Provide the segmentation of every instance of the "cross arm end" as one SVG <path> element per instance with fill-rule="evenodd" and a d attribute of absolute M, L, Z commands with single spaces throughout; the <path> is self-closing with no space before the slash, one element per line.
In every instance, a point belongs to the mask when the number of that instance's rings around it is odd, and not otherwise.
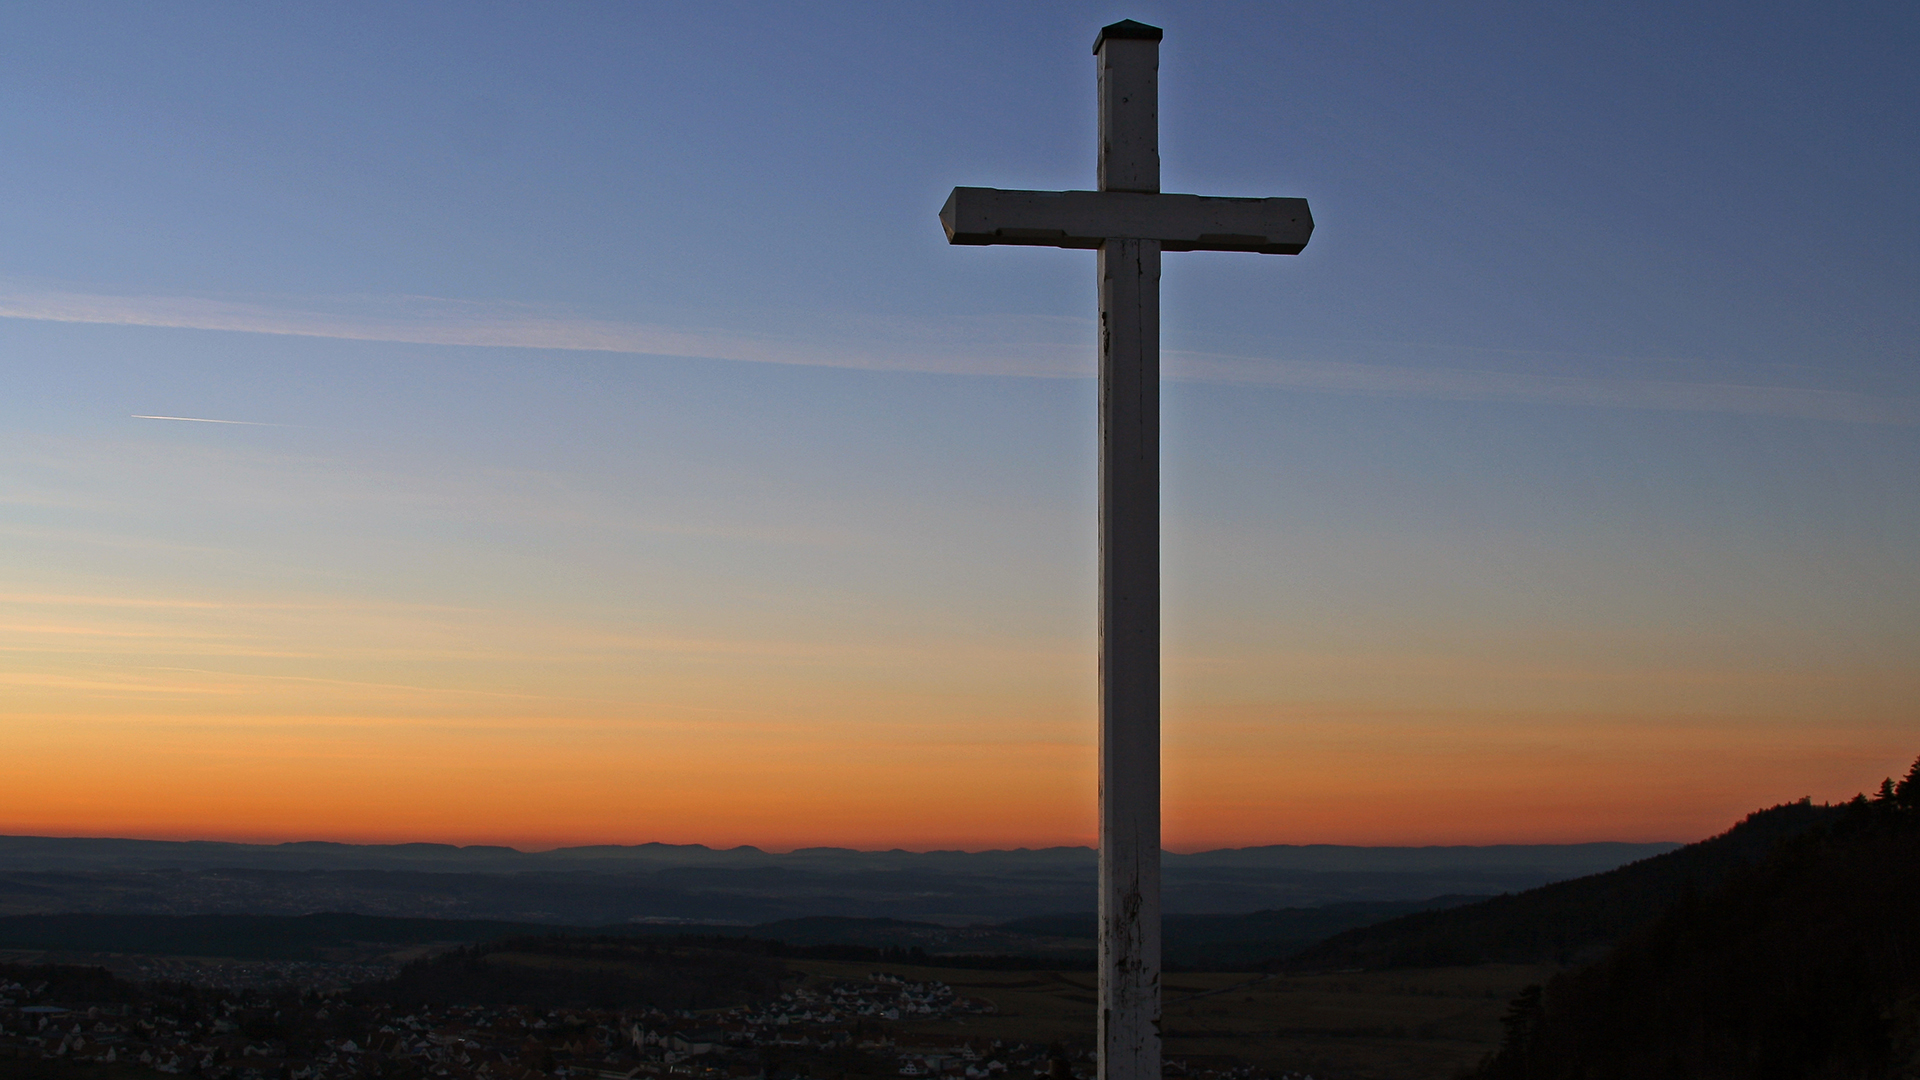
<path fill-rule="evenodd" d="M 1009 191 L 987 188 L 955 187 L 939 215 L 950 245 L 1009 245 L 1098 248 L 1103 237 L 1072 235 L 1055 203 L 1070 193 Z"/>

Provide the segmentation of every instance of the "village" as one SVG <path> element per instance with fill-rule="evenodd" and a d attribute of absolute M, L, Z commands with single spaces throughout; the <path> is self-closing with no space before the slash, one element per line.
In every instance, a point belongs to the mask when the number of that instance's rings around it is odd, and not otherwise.
<path fill-rule="evenodd" d="M 461 1006 L 409 1010 L 355 1001 L 349 993 L 288 992 L 250 995 L 226 989 L 207 1001 L 158 991 L 137 1001 L 91 1005 L 44 1003 L 45 982 L 0 984 L 0 1060 L 62 1059 L 74 1062 L 137 1064 L 161 1073 L 223 1080 L 330 1080 L 334 1078 L 413 1075 L 454 1078 L 613 1077 L 660 1076 L 744 1080 L 833 1075 L 963 1076 L 975 1080 L 1017 1068 L 1029 1075 L 1050 1068 L 1045 1049 L 926 1036 L 900 1040 L 887 1021 L 991 1011 L 989 1004 L 955 996 L 950 987 L 877 973 L 867 983 L 834 985 L 824 993 L 803 988 L 762 1004 L 709 1012 Z"/>
<path fill-rule="evenodd" d="M 88 1004 L 41 981 L 0 981 L 0 1063 L 46 1061 L 96 1066 L 96 1075 L 174 1075 L 216 1080 L 350 1080 L 397 1077 L 454 1080 L 546 1080 L 552 1078 L 715 1080 L 851 1080 L 862 1077 L 1088 1080 L 1095 1074 L 1091 1050 L 907 1030 L 902 1023 L 991 1015 L 992 1003 L 959 995 L 947 984 L 874 971 L 864 980 L 836 980 L 787 992 L 762 1003 L 708 1011 L 624 1010 L 477 1005 L 405 1008 L 360 998 L 350 991 L 317 992 L 288 987 L 272 992 L 119 983 L 134 1000 Z M 1238 1064 L 1190 1071 L 1170 1061 L 1168 1075 L 1245 1080 L 1256 1072 Z"/>

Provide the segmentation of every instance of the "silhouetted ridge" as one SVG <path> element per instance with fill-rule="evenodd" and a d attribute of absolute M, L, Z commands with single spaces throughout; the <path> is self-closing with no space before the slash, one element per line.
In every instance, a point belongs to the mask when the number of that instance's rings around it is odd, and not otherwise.
<path fill-rule="evenodd" d="M 1485 1080 L 1610 1080 L 1647 1077 L 1686 1077 L 1695 1080 L 1782 1080 L 1825 1077 L 1898 1080 L 1920 1076 L 1920 760 L 1900 785 L 1884 784 L 1877 799 L 1859 798 L 1834 810 L 1827 823 L 1788 840 L 1760 865 L 1735 871 L 1718 890 L 1688 894 L 1656 921 L 1631 936 L 1599 962 L 1530 990 L 1513 1003 L 1505 1046 L 1478 1074 Z"/>
<path fill-rule="evenodd" d="M 1719 836 L 1606 872 L 1444 910 L 1417 913 L 1340 933 L 1289 958 L 1283 966 L 1292 970 L 1441 966 L 1487 962 L 1568 963 L 1589 957 L 1659 915 L 1680 895 L 1712 889 L 1737 871 L 1761 860 L 1782 840 L 1837 818 L 1842 809 L 1803 800 L 1758 811 Z"/>

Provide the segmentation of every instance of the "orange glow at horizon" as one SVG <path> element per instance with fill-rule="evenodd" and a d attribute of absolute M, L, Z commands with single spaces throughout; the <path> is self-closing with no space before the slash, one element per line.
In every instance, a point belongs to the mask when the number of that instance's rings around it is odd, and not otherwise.
<path fill-rule="evenodd" d="M 0 794 L 0 833 L 278 841 L 490 843 L 532 849 L 595 843 L 932 850 L 1088 845 L 1095 839 L 1091 651 L 1082 642 L 970 639 L 946 641 L 671 638 L 469 610 L 368 602 L 224 602 L 14 595 L 0 634 L 7 782 Z M 1636 673 L 1512 660 L 1504 666 L 1420 656 L 1219 651 L 1168 660 L 1164 844 L 1176 852 L 1282 843 L 1397 845 L 1693 840 L 1721 831 L 1750 810 L 1801 797 L 1841 800 L 1903 770 L 1914 749 L 1898 718 L 1899 680 L 1856 678 L 1851 700 L 1834 696 L 1835 676 L 1676 667 Z M 1816 711 L 1848 722 L 1806 723 Z"/>
<path fill-rule="evenodd" d="M 827 738 L 795 726 L 714 736 L 681 725 L 614 730 L 600 723 L 468 726 L 452 740 L 446 725 L 402 719 L 303 717 L 296 723 L 252 723 L 242 717 L 146 724 L 40 716 L 10 740 L 13 779 L 0 803 L 0 834 L 280 841 L 499 843 L 527 850 L 587 844 L 690 843 L 781 851 L 814 846 L 971 850 L 1093 844 L 1093 749 L 1089 740 L 1029 740 L 1009 747 L 922 730 L 906 747 L 880 738 Z M 1749 810 L 1803 796 L 1831 802 L 1872 786 L 1871 772 L 1899 773 L 1882 748 L 1889 734 L 1840 745 L 1815 737 L 1726 760 L 1727 729 L 1682 731 L 1653 748 L 1630 730 L 1577 749 L 1547 735 L 1516 745 L 1460 737 L 1465 718 L 1398 724 L 1393 755 L 1378 752 L 1379 724 L 1340 730 L 1346 717 L 1256 731 L 1231 723 L 1189 726 L 1206 736 L 1167 754 L 1166 847 L 1177 852 L 1286 843 L 1398 845 L 1694 840 L 1723 830 Z M 83 751 L 65 737 L 80 725 L 92 731 Z"/>

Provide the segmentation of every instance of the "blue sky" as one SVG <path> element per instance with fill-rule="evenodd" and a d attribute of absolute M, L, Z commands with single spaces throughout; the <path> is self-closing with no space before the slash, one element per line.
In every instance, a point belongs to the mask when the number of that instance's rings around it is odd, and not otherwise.
<path fill-rule="evenodd" d="M 1091 187 L 1094 30 L 1125 16 L 1162 26 L 1162 150 L 1166 190 L 1308 197 L 1318 228 L 1302 256 L 1169 255 L 1165 274 L 1169 828 L 1177 843 L 1564 838 L 1691 839 L 1766 801 L 1848 795 L 1912 759 L 1920 550 L 1920 208 L 1918 17 L 1909 5 L 963 4 L 45 5 L 0 11 L 0 595 L 12 609 L 0 638 L 1 718 L 72 795 L 0 797 L 0 830 L 206 835 L 991 844 L 1083 838 L 1090 826 L 1093 418 L 1093 258 L 1082 251 L 948 248 L 934 216 L 950 186 Z M 434 740 L 467 748 L 374 817 L 295 800 Z M 582 760 L 704 777 L 659 797 L 560 809 Z M 203 807 L 170 780 L 127 781 L 158 746 L 242 794 Z M 81 747 L 126 745 L 112 800 L 72 778 Z M 878 768 L 932 801 L 902 817 Z M 483 776 L 524 796 L 447 803 Z"/>

